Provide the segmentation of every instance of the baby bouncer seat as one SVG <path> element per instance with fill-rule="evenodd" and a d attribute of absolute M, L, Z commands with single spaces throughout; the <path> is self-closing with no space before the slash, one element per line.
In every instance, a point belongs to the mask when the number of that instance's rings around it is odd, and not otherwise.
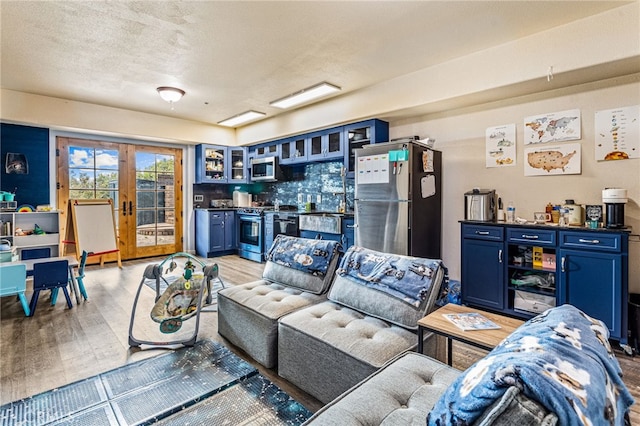
<path fill-rule="evenodd" d="M 147 265 L 134 299 L 129 330 L 129 343 L 130 347 L 153 346 L 193 346 L 197 339 L 201 311 L 216 311 L 216 300 L 212 295 L 225 285 L 220 278 L 217 264 L 206 264 L 197 258 L 187 253 L 180 252 L 169 256 L 159 264 Z M 144 287 L 148 287 L 155 292 L 155 297 L 140 297 Z M 149 316 L 137 315 L 138 311 L 149 312 Z M 194 318 L 192 324 L 188 325 L 187 320 Z"/>

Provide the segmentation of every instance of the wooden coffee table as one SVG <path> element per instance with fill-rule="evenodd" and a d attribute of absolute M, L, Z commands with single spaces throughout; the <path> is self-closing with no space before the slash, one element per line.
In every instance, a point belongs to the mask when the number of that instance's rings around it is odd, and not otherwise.
<path fill-rule="evenodd" d="M 452 341 L 455 340 L 483 349 L 490 350 L 496 346 L 517 328 L 524 323 L 524 321 L 496 314 L 465 306 L 453 304 L 448 304 L 434 311 L 418 321 L 418 352 L 423 353 L 423 347 L 424 331 L 431 331 L 447 338 L 447 361 L 448 365 L 452 366 Z M 473 313 L 473 312 L 481 314 L 501 327 L 500 329 L 477 330 L 462 330 L 443 316 L 445 314 Z"/>

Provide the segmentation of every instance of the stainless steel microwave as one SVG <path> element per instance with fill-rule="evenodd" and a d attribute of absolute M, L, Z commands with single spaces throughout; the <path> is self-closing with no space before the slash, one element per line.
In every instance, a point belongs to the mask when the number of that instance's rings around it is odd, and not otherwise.
<path fill-rule="evenodd" d="M 274 182 L 282 179 L 282 172 L 278 162 L 278 158 L 274 156 L 269 157 L 255 158 L 251 159 L 251 181 L 258 182 L 258 181 L 267 182 Z"/>

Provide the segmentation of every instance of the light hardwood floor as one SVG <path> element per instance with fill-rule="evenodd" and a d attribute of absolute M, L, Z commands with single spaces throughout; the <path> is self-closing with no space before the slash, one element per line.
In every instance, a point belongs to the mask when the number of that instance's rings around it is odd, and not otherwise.
<path fill-rule="evenodd" d="M 133 300 L 146 265 L 161 262 L 164 258 L 124 262 L 121 270 L 114 264 L 87 266 L 84 282 L 90 298 L 69 310 L 60 297 L 56 306 L 50 306 L 48 296 L 41 297 L 34 317 L 26 318 L 17 299 L 12 296 L 0 298 L 0 405 L 68 384 L 165 351 L 161 349 L 143 350 L 128 348 L 128 330 Z M 227 344 L 237 354 L 253 364 L 267 377 L 312 411 L 319 409 L 322 403 L 277 376 L 275 371 L 266 369 L 254 362 L 239 349 L 232 346 L 217 334 L 217 314 L 202 312 L 199 336 Z M 259 279 L 264 265 L 231 255 L 206 260 L 219 265 L 221 277 L 226 284 L 235 285 Z M 632 358 L 618 351 L 617 355 L 623 369 L 625 382 L 636 399 L 640 401 L 640 358 Z M 487 352 L 454 342 L 454 368 L 465 369 Z M 632 408 L 632 424 L 640 424 L 640 410 L 637 403 Z M 438 353 L 443 353 L 444 342 L 440 341 Z M 153 297 L 153 292 L 148 291 L 149 297 Z"/>

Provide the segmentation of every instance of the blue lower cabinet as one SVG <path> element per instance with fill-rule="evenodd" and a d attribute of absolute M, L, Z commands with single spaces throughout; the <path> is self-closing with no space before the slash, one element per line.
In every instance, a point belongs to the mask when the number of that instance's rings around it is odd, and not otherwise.
<path fill-rule="evenodd" d="M 551 306 L 572 304 L 592 317 L 605 322 L 612 339 L 624 344 L 628 342 L 628 230 L 620 230 L 573 228 L 555 228 L 548 226 L 523 226 L 508 224 L 465 221 L 461 223 L 461 285 L 462 303 L 525 319 L 529 318 Z"/>
<path fill-rule="evenodd" d="M 238 249 L 237 236 L 237 231 L 235 221 L 235 211 L 231 210 L 221 211 L 211 211 L 204 209 L 195 209 L 195 237 L 196 255 L 203 257 L 212 257 L 233 252 Z"/>
<path fill-rule="evenodd" d="M 503 260 L 504 250 L 504 243 L 481 239 L 463 239 L 462 246 L 462 261 L 461 282 L 464 283 L 461 288 L 462 303 L 474 305 L 494 310 L 504 310 L 505 279 L 504 281 L 505 268 Z"/>

